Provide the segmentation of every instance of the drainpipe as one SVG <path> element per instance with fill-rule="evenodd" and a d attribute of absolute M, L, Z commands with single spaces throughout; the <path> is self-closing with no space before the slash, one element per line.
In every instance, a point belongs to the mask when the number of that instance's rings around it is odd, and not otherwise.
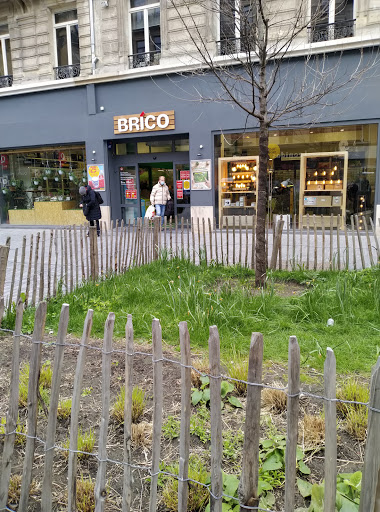
<path fill-rule="evenodd" d="M 98 60 L 98 59 L 95 55 L 95 34 L 94 15 L 94 11 L 93 0 L 89 0 L 89 7 L 90 29 L 90 36 L 91 52 L 92 74 L 95 74 L 96 64 Z"/>

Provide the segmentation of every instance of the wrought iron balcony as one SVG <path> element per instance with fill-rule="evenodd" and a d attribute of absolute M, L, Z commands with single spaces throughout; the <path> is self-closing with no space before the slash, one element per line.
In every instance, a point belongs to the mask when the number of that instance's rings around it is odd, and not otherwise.
<path fill-rule="evenodd" d="M 130 55 L 128 56 L 129 62 L 129 69 L 135 68 L 146 67 L 155 65 L 159 65 L 160 61 L 161 51 L 152 51 L 154 52 L 141 53 Z"/>
<path fill-rule="evenodd" d="M 55 78 L 56 80 L 63 79 L 79 77 L 80 75 L 80 66 L 79 64 L 75 64 L 73 65 L 62 66 L 56 67 L 54 68 Z"/>
<path fill-rule="evenodd" d="M 11 87 L 13 83 L 13 75 L 9 75 L 5 76 L 0 76 L 0 88 Z"/>
<path fill-rule="evenodd" d="M 355 24 L 356 20 L 348 20 L 346 21 L 341 21 L 331 24 L 323 23 L 315 24 L 314 26 L 308 27 L 308 31 L 309 43 L 321 42 L 351 37 L 353 37 L 355 32 Z"/>
<path fill-rule="evenodd" d="M 253 50 L 253 48 L 250 48 L 249 40 L 246 38 L 226 38 L 217 42 L 217 55 L 220 56 L 233 55 L 239 53 L 247 53 Z"/>

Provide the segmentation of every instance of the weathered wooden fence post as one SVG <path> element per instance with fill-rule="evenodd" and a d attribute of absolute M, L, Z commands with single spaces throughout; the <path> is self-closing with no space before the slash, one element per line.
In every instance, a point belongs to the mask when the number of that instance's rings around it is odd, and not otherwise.
<path fill-rule="evenodd" d="M 130 465 L 132 460 L 131 455 L 132 420 L 132 403 L 133 381 L 133 366 L 134 338 L 132 316 L 128 314 L 126 327 L 125 374 L 125 393 L 124 416 L 124 465 L 123 492 L 123 502 L 122 506 L 123 512 L 130 512 L 132 503 L 132 486 L 133 482 L 132 469 Z"/>
<path fill-rule="evenodd" d="M 248 369 L 248 383 L 253 383 L 247 385 L 247 402 L 242 464 L 242 470 L 239 488 L 239 498 L 241 503 L 240 512 L 246 512 L 248 509 L 243 506 L 258 507 L 259 503 L 258 491 L 259 469 L 259 451 L 260 429 L 261 392 L 262 376 L 263 350 L 263 335 L 260 333 L 253 333 L 251 339 Z"/>
<path fill-rule="evenodd" d="M 153 235 L 153 257 L 156 261 L 159 257 L 159 237 L 161 226 L 161 217 L 157 216 L 156 215 L 153 219 L 154 228 Z"/>
<path fill-rule="evenodd" d="M 337 477 L 337 437 L 336 414 L 336 362 L 334 353 L 332 349 L 328 347 L 324 368 L 325 398 L 326 398 L 324 406 L 325 408 L 325 484 L 324 507 L 324 512 L 329 512 L 335 509 Z"/>
<path fill-rule="evenodd" d="M 38 393 L 39 379 L 41 360 L 42 345 L 45 326 L 47 307 L 46 302 L 40 302 L 35 313 L 35 317 L 33 337 L 33 341 L 31 349 L 28 390 L 28 422 L 26 446 L 25 451 L 19 509 L 24 511 L 28 510 L 29 493 L 32 476 L 33 460 L 34 462 L 35 440 L 37 429 L 38 403 Z"/>
<path fill-rule="evenodd" d="M 288 374 L 288 394 L 287 417 L 287 436 L 285 460 L 285 512 L 294 512 L 295 506 L 296 461 L 296 455 L 298 432 L 299 406 L 300 380 L 300 350 L 296 336 L 291 336 L 289 341 Z"/>
<path fill-rule="evenodd" d="M 95 486 L 95 512 L 103 512 L 105 508 L 105 503 L 107 498 L 106 481 L 107 455 L 107 435 L 110 411 L 110 392 L 111 370 L 112 341 L 115 319 L 115 314 L 111 312 L 108 315 L 105 325 L 102 358 L 102 412 L 99 435 L 99 450 L 98 448 L 99 463 Z"/>
<path fill-rule="evenodd" d="M 0 298 L 4 297 L 5 281 L 6 276 L 7 268 L 9 253 L 9 246 L 5 245 L 6 246 L 0 246 Z"/>
<path fill-rule="evenodd" d="M 368 415 L 368 430 L 362 481 L 361 490 L 361 494 L 359 512 L 378 512 L 380 508 L 380 427 L 380 358 L 378 358 L 371 380 L 369 408 Z"/>
<path fill-rule="evenodd" d="M 221 379 L 220 356 L 220 342 L 217 326 L 210 327 L 209 346 L 210 376 L 210 412 L 211 416 L 210 420 L 211 430 L 211 484 L 210 507 L 210 512 L 222 512 L 222 498 L 223 492 L 222 471 L 221 467 L 223 450 L 222 433 L 221 400 Z"/>
<path fill-rule="evenodd" d="M 283 228 L 284 224 L 284 219 L 283 221 L 282 219 L 278 221 L 276 227 L 274 224 L 273 228 L 276 232 L 273 243 L 272 253 L 271 258 L 270 267 L 271 269 L 275 269 L 277 264 L 277 258 L 281 241 Z"/>

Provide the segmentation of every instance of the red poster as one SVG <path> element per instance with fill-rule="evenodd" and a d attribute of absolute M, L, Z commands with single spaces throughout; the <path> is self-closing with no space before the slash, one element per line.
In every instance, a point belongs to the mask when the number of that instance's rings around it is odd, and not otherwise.
<path fill-rule="evenodd" d="M 178 190 L 177 188 L 177 199 L 183 199 L 183 190 Z"/>
<path fill-rule="evenodd" d="M 132 190 L 131 193 L 131 199 L 137 199 L 137 190 Z"/>
<path fill-rule="evenodd" d="M 9 159 L 7 155 L 1 154 L 0 155 L 0 164 L 2 167 L 3 171 L 9 170 L 8 169 Z"/>
<path fill-rule="evenodd" d="M 190 171 L 188 170 L 184 170 L 186 171 L 180 171 L 180 176 L 181 180 L 189 180 L 190 178 Z"/>
<path fill-rule="evenodd" d="M 176 182 L 177 190 L 182 190 L 183 188 L 183 182 L 180 180 L 179 180 Z"/>
<path fill-rule="evenodd" d="M 131 191 L 127 190 L 125 192 L 126 199 L 131 199 Z"/>

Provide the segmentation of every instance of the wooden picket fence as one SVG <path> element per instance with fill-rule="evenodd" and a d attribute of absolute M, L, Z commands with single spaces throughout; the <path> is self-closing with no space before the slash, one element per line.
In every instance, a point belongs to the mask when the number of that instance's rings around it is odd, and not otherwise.
<path fill-rule="evenodd" d="M 166 219 L 161 230 L 158 217 L 154 222 L 145 219 L 111 224 L 110 228 L 103 224 L 99 237 L 96 236 L 96 229 L 83 226 L 72 226 L 54 229 L 23 237 L 21 247 L 12 246 L 10 238 L 4 246 L 0 246 L 0 297 L 6 295 L 6 308 L 19 301 L 21 295 L 26 303 L 34 305 L 39 301 L 55 296 L 60 292 L 72 292 L 84 281 L 124 272 L 133 267 L 147 264 L 158 258 L 184 258 L 195 264 L 202 262 L 206 264 L 240 265 L 249 268 L 255 268 L 255 251 L 256 241 L 254 220 L 251 225 L 241 217 L 222 220 L 223 229 L 217 229 L 211 219 L 195 219 L 190 223 L 188 219 Z M 315 216 L 309 216 L 304 223 L 301 217 L 297 230 L 295 217 L 285 224 L 282 219 L 266 230 L 266 246 L 267 268 L 292 270 L 299 268 L 328 270 L 361 269 L 377 265 L 380 257 L 380 245 L 372 220 L 369 227 L 365 217 L 351 217 L 351 228 L 336 229 L 342 224 L 339 217 L 320 217 L 318 228 Z"/>
<path fill-rule="evenodd" d="M 19 511 L 28 511 L 38 428 L 38 393 L 47 306 L 45 302 L 39 303 L 35 315 L 34 330 L 29 348 L 28 422 L 26 434 L 17 433 L 20 360 L 20 345 L 23 305 L 20 301 L 17 307 L 13 341 L 10 387 L 0 481 L 0 511 L 8 510 L 8 490 L 14 456 L 14 444 L 17 435 L 26 435 Z M 295 512 L 296 455 L 301 394 L 323 401 L 325 412 L 325 452 L 324 465 L 325 477 L 324 512 L 335 511 L 337 463 L 336 364 L 334 352 L 328 347 L 324 368 L 324 396 L 317 396 L 302 391 L 300 385 L 300 350 L 296 337 L 292 336 L 289 340 L 287 402 L 287 428 L 285 466 L 285 512 Z M 189 488 L 190 425 L 191 409 L 191 378 L 192 364 L 190 337 L 186 321 L 179 324 L 180 360 L 167 359 L 163 354 L 161 324 L 154 318 L 152 325 L 152 351 L 150 355 L 153 367 L 153 429 L 150 462 L 147 474 L 150 478 L 149 512 L 156 512 L 158 505 L 158 478 L 160 474 L 161 444 L 163 417 L 163 362 L 181 366 L 181 410 L 179 454 L 179 474 L 172 476 L 178 479 L 178 512 L 186 512 Z M 132 315 L 127 318 L 124 356 L 125 368 L 124 446 L 118 461 L 108 459 L 107 447 L 110 409 L 111 357 L 115 351 L 122 358 L 121 350 L 113 350 L 114 313 L 109 313 L 105 326 L 102 353 L 102 368 L 101 419 L 98 440 L 98 453 L 92 456 L 97 463 L 95 491 L 95 512 L 105 511 L 107 499 L 107 470 L 117 462 L 123 477 L 121 511 L 131 511 L 134 490 L 132 472 L 135 467 L 131 449 L 133 371 L 135 355 Z M 239 491 L 240 511 L 258 510 L 259 446 L 261 395 L 263 384 L 263 335 L 253 332 L 250 344 L 245 415 L 244 440 Z M 57 412 L 66 347 L 75 348 L 74 343 L 65 341 L 69 318 L 69 305 L 63 304 L 61 311 L 53 364 L 52 385 L 45 439 L 38 442 L 44 445 L 44 468 L 41 489 L 41 512 L 52 512 L 53 462 L 59 448 L 56 443 Z M 230 377 L 222 375 L 218 328 L 212 325 L 209 336 L 211 439 L 211 483 L 208 487 L 212 512 L 221 512 L 223 495 L 222 474 L 223 445 L 222 438 L 221 381 Z M 380 473 L 380 357 L 372 373 L 370 392 L 368 430 L 361 494 L 360 512 L 378 512 Z M 68 499 L 67 511 L 76 511 L 76 483 L 78 475 L 77 445 L 84 365 L 89 351 L 95 347 L 89 344 L 94 312 L 89 310 L 85 320 L 81 342 L 76 347 L 78 351 L 75 376 L 73 386 L 67 478 Z"/>

